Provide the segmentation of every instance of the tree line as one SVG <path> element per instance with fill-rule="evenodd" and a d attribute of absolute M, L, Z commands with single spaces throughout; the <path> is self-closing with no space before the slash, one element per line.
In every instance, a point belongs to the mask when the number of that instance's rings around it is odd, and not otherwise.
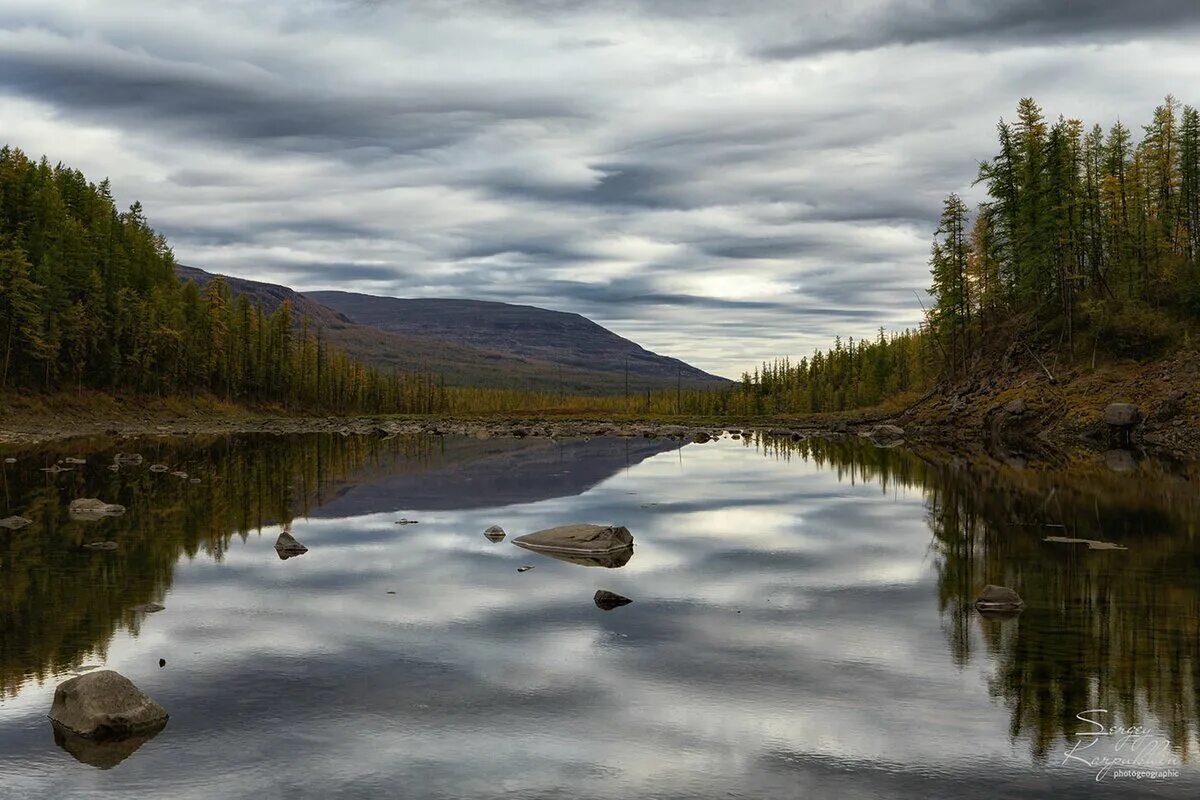
<path fill-rule="evenodd" d="M 1120 120 L 1107 129 L 1060 116 L 1050 123 L 1033 98 L 1020 99 L 1014 122 L 998 122 L 998 153 L 979 164 L 976 183 L 986 189 L 986 199 L 972 211 L 957 193 L 946 197 L 931 247 L 931 305 L 919 330 L 836 345 L 799 362 L 779 361 L 743 375 L 735 404 L 759 412 L 792 413 L 842 410 L 875 405 L 987 367 L 1006 347 L 1053 347 L 1070 356 L 1103 353 L 1135 357 L 1150 356 L 1179 335 L 1180 325 L 1200 319 L 1200 112 L 1167 95 L 1138 136 Z"/>

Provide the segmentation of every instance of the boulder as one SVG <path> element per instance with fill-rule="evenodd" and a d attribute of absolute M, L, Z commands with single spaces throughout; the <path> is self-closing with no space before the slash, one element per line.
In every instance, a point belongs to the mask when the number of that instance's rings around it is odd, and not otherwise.
<path fill-rule="evenodd" d="M 514 539 L 513 543 L 526 549 L 550 553 L 562 553 L 592 555 L 609 553 L 632 548 L 633 538 L 628 529 L 622 526 L 586 524 L 581 523 L 562 526 L 535 532 Z"/>
<path fill-rule="evenodd" d="M 118 504 L 110 504 L 95 498 L 79 498 L 71 502 L 68 509 L 70 517 L 75 520 L 94 521 L 108 517 L 119 516 L 125 513 L 126 508 Z"/>
<path fill-rule="evenodd" d="M 281 560 L 283 560 L 306 553 L 309 549 L 300 543 L 287 531 L 282 531 L 279 535 L 275 543 L 274 547 Z"/>
<path fill-rule="evenodd" d="M 488 540 L 494 543 L 497 543 L 501 541 L 506 537 L 506 533 L 503 528 L 497 525 L 493 525 L 485 530 L 484 535 Z"/>
<path fill-rule="evenodd" d="M 1104 420 L 1109 426 L 1119 428 L 1127 428 L 1135 426 L 1141 422 L 1142 416 L 1137 406 L 1127 403 L 1110 403 L 1104 411 Z"/>
<path fill-rule="evenodd" d="M 1021 609 L 1024 605 L 1023 601 L 1015 591 L 1007 587 L 989 585 L 985 586 L 974 605 L 981 611 L 1015 611 Z"/>
<path fill-rule="evenodd" d="M 168 715 L 164 708 L 141 691 L 127 678 L 112 670 L 100 670 L 75 677 L 59 685 L 56 689 L 49 717 L 62 728 L 84 737 L 107 739 L 130 736 L 160 727 L 167 721 Z"/>
<path fill-rule="evenodd" d="M 0 520 L 0 528 L 12 530 L 19 530 L 33 523 L 32 521 L 21 516 L 14 515 Z"/>
<path fill-rule="evenodd" d="M 596 606 L 602 610 L 609 611 L 619 607 L 627 605 L 633 602 L 630 598 L 605 590 L 598 590 L 595 594 L 593 599 Z"/>

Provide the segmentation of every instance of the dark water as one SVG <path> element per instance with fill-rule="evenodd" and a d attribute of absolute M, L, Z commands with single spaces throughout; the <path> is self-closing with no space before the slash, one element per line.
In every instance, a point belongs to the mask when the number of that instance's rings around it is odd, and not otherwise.
<path fill-rule="evenodd" d="M 704 798 L 1195 797 L 1199 794 L 1200 644 L 1200 482 L 1192 468 L 1102 461 L 1061 471 L 940 463 L 861 442 L 780 444 L 728 440 L 684 447 L 661 439 L 580 441 L 308 437 L 73 443 L 1 466 L 0 518 L 16 512 L 36 521 L 23 531 L 0 531 L 0 797 Z M 56 683 L 94 664 L 121 671 L 171 711 L 170 724 L 146 742 L 59 747 L 46 716 Z M 512 536 L 573 520 L 625 524 L 638 542 L 633 558 L 621 568 L 584 567 L 486 540 L 483 529 L 500 523 Z M 1017 588 L 1028 605 L 1015 619 L 982 618 L 970 603 L 989 581 Z M 1131 757 L 1178 773 L 1163 779 L 1117 777 L 1081 760 Z M 87 495 L 128 506 L 124 517 L 96 522 L 69 521 L 66 503 Z M 1066 755 L 1092 727 L 1076 717 L 1087 709 L 1106 725 L 1145 726 L 1153 735 L 1092 737 L 1093 747 Z M 281 562 L 272 546 L 284 524 L 311 551 Z M 597 588 L 628 595 L 634 604 L 604 612 L 591 599 Z M 85 455 L 90 464 L 56 476 L 37 471 L 61 457 Z M 1120 544 L 1123 551 L 1042 541 L 1062 535 Z M 107 470 L 117 449 L 143 453 L 145 465 Z M 87 552 L 81 543 L 117 540 L 116 552 Z M 189 479 L 148 471 L 155 461 L 188 472 Z M 148 601 L 167 606 L 155 615 L 133 610 Z"/>

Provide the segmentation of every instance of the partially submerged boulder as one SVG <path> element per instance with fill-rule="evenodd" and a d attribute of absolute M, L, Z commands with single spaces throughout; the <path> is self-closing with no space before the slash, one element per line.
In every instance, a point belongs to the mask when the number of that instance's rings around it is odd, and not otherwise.
<path fill-rule="evenodd" d="M 164 708 L 140 690 L 127 678 L 112 670 L 100 670 L 75 677 L 59 685 L 56 689 L 49 717 L 60 726 L 80 736 L 101 739 L 109 739 L 130 736 L 160 727 L 167 721 L 168 715 Z"/>
<path fill-rule="evenodd" d="M 1016 592 L 1009 587 L 986 585 L 975 603 L 976 608 L 982 611 L 1005 612 L 1017 611 L 1024 607 L 1024 602 Z"/>
<path fill-rule="evenodd" d="M 282 531 L 279 535 L 274 545 L 275 549 L 281 560 L 283 560 L 306 553 L 309 549 L 300 543 L 287 531 Z"/>
<path fill-rule="evenodd" d="M 497 525 L 493 525 L 485 530 L 484 535 L 488 540 L 494 543 L 497 543 L 501 541 L 506 537 L 506 533 L 503 528 Z"/>
<path fill-rule="evenodd" d="M 633 538 L 628 529 L 622 526 L 586 524 L 580 523 L 553 528 L 535 532 L 514 539 L 512 543 L 527 549 L 541 552 L 592 555 L 610 553 L 633 547 Z"/>
<path fill-rule="evenodd" d="M 19 530 L 33 523 L 31 520 L 20 516 L 15 515 L 0 520 L 0 528 L 12 530 Z"/>
<path fill-rule="evenodd" d="M 71 502 L 68 510 L 72 519 L 88 521 L 95 521 L 108 517 L 119 516 L 125 513 L 126 509 L 121 505 L 107 503 L 95 498 L 79 498 Z"/>
<path fill-rule="evenodd" d="M 1106 408 L 1104 414 L 1104 420 L 1107 425 L 1116 428 L 1128 428 L 1133 427 L 1140 423 L 1143 417 L 1137 406 L 1127 403 L 1111 403 Z"/>
<path fill-rule="evenodd" d="M 630 598 L 605 590 L 598 590 L 594 596 L 594 602 L 596 606 L 602 610 L 607 611 L 630 604 L 633 602 Z"/>

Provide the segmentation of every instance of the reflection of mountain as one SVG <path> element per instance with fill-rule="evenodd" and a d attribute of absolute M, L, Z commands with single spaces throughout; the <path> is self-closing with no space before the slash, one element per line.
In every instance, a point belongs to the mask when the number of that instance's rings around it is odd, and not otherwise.
<path fill-rule="evenodd" d="M 91 653 L 102 653 L 118 628 L 137 629 L 140 622 L 132 607 L 161 599 L 172 583 L 175 562 L 202 552 L 220 561 L 233 535 L 289 522 L 296 514 L 349 515 L 398 509 L 464 508 L 530 502 L 579 493 L 646 457 L 681 446 L 668 440 L 599 440 L 585 441 L 440 439 L 435 437 L 345 437 L 327 434 L 286 437 L 259 435 L 182 440 L 162 438 L 120 443 L 85 441 L 60 443 L 57 451 L 19 452 L 18 464 L 0 464 L 0 517 L 20 513 L 34 522 L 19 532 L 0 531 L 0 695 L 14 692 L 27 677 L 60 674 L 79 666 Z M 77 497 L 96 497 L 128 507 L 126 515 L 94 521 L 71 519 L 66 502 Z M 88 464 L 52 477 L 38 470 L 62 457 L 88 455 Z M 143 465 L 108 470 L 117 451 L 141 453 Z M 90 553 L 81 546 L 92 541 L 117 541 L 116 550 Z M 189 479 L 149 471 L 156 462 L 188 475 Z"/>
<path fill-rule="evenodd" d="M 1035 758 L 1043 760 L 1056 745 L 1087 727 L 1074 716 L 1089 707 L 1110 709 L 1112 724 L 1139 725 L 1149 711 L 1184 756 L 1200 729 L 1200 550 L 1195 536 L 1200 513 L 1197 468 L 1142 465 L 1137 473 L 1114 474 L 1099 460 L 1064 471 L 1018 470 L 993 464 L 933 463 L 903 450 L 880 449 L 858 439 L 839 442 L 769 443 L 835 468 L 846 479 L 900 484 L 924 489 L 939 586 L 938 601 L 954 662 L 964 666 L 982 654 L 975 652 L 980 640 L 995 666 L 988 689 L 1010 709 L 1012 735 L 1027 738 Z M 1024 612 L 1007 619 L 985 619 L 972 608 L 978 592 L 988 582 L 1013 587 L 1026 601 Z M 1044 541 L 1054 535 L 1117 542 L 1128 550 L 1095 552 L 1083 546 Z"/>
<path fill-rule="evenodd" d="M 429 454 L 417 470 L 397 459 L 390 469 L 382 463 L 379 477 L 363 476 L 308 515 L 315 517 L 341 517 L 383 512 L 464 509 L 532 503 L 553 498 L 579 495 L 621 471 L 655 455 L 680 448 L 682 443 L 664 439 L 607 439 L 554 441 L 538 438 L 530 439 L 444 439 L 438 451 Z"/>

